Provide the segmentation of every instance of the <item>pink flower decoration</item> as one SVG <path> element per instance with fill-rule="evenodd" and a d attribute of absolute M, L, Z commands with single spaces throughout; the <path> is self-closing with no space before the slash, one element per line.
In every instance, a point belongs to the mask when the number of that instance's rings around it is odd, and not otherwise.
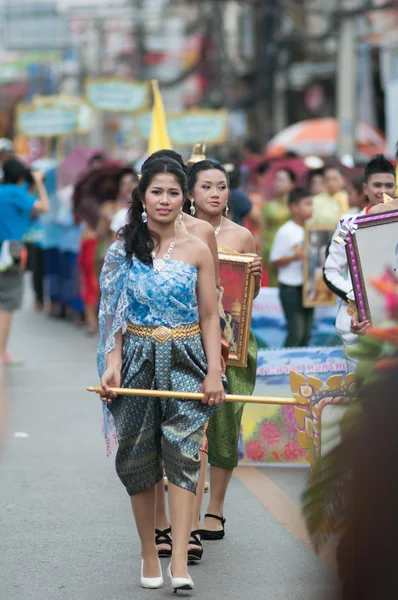
<path fill-rule="evenodd" d="M 305 451 L 302 449 L 297 440 L 289 440 L 286 444 L 283 450 L 282 455 L 284 459 L 289 461 L 301 459 L 305 455 Z"/>
<path fill-rule="evenodd" d="M 249 441 L 246 445 L 246 454 L 248 458 L 254 461 L 262 461 L 265 457 L 265 450 L 259 440 L 254 439 Z"/>
<path fill-rule="evenodd" d="M 282 436 L 282 432 L 277 424 L 271 421 L 267 421 L 262 424 L 261 429 L 261 436 L 268 446 L 277 446 L 280 442 Z"/>
<path fill-rule="evenodd" d="M 297 423 L 296 423 L 294 406 L 285 405 L 281 407 L 281 412 L 283 419 L 284 424 L 288 432 L 292 434 L 296 434 L 297 427 Z"/>

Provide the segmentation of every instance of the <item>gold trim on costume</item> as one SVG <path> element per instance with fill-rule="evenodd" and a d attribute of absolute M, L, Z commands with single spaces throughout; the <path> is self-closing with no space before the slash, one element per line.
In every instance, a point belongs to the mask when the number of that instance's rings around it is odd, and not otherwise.
<path fill-rule="evenodd" d="M 161 343 L 165 343 L 171 339 L 182 339 L 195 336 L 201 333 L 200 328 L 198 323 L 180 326 L 175 328 L 170 328 L 163 326 L 154 327 L 148 326 L 140 326 L 129 323 L 127 327 L 127 333 L 141 337 L 152 338 Z"/>

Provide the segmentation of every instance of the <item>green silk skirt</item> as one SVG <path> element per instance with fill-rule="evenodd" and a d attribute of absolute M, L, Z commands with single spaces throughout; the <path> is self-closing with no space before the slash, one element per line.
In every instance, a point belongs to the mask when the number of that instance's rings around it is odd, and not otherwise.
<path fill-rule="evenodd" d="M 207 430 L 209 463 L 213 466 L 230 469 L 236 467 L 238 463 L 238 447 L 241 422 L 245 403 L 234 403 L 224 403 L 210 419 Z M 255 337 L 251 330 L 248 347 L 248 359 L 246 368 L 228 366 L 226 372 L 228 384 L 228 393 L 233 394 L 252 395 L 255 387 L 257 366 L 257 345 Z"/>

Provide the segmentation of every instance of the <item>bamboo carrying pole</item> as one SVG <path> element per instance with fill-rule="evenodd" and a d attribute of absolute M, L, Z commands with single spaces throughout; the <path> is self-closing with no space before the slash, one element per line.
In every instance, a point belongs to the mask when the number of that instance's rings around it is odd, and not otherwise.
<path fill-rule="evenodd" d="M 138 389 L 119 388 L 109 388 L 118 395 L 129 396 L 154 397 L 173 398 L 188 400 L 201 400 L 203 397 L 203 393 L 179 392 L 173 391 Z M 266 397 L 256 396 L 233 395 L 226 394 L 226 402 L 241 402 L 259 404 L 284 405 L 295 405 L 308 406 L 310 401 L 306 399 L 299 401 L 292 398 Z M 100 387 L 88 387 L 87 391 L 99 394 L 104 394 L 104 390 Z"/>

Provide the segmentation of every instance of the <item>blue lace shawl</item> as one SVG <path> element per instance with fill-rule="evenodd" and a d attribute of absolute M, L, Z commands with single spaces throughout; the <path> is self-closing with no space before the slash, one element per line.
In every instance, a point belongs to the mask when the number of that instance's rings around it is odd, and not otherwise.
<path fill-rule="evenodd" d="M 128 306 L 128 301 L 125 282 L 132 262 L 127 257 L 123 242 L 118 240 L 111 245 L 106 255 L 100 278 L 101 297 L 99 315 L 99 322 L 100 338 L 97 353 L 97 366 L 100 379 L 106 368 L 106 356 L 116 347 L 115 336 L 119 330 L 125 331 L 126 323 L 126 314 Z M 109 456 L 117 445 L 117 438 L 113 418 L 107 407 L 103 404 L 104 433 L 106 444 L 107 453 Z"/>

